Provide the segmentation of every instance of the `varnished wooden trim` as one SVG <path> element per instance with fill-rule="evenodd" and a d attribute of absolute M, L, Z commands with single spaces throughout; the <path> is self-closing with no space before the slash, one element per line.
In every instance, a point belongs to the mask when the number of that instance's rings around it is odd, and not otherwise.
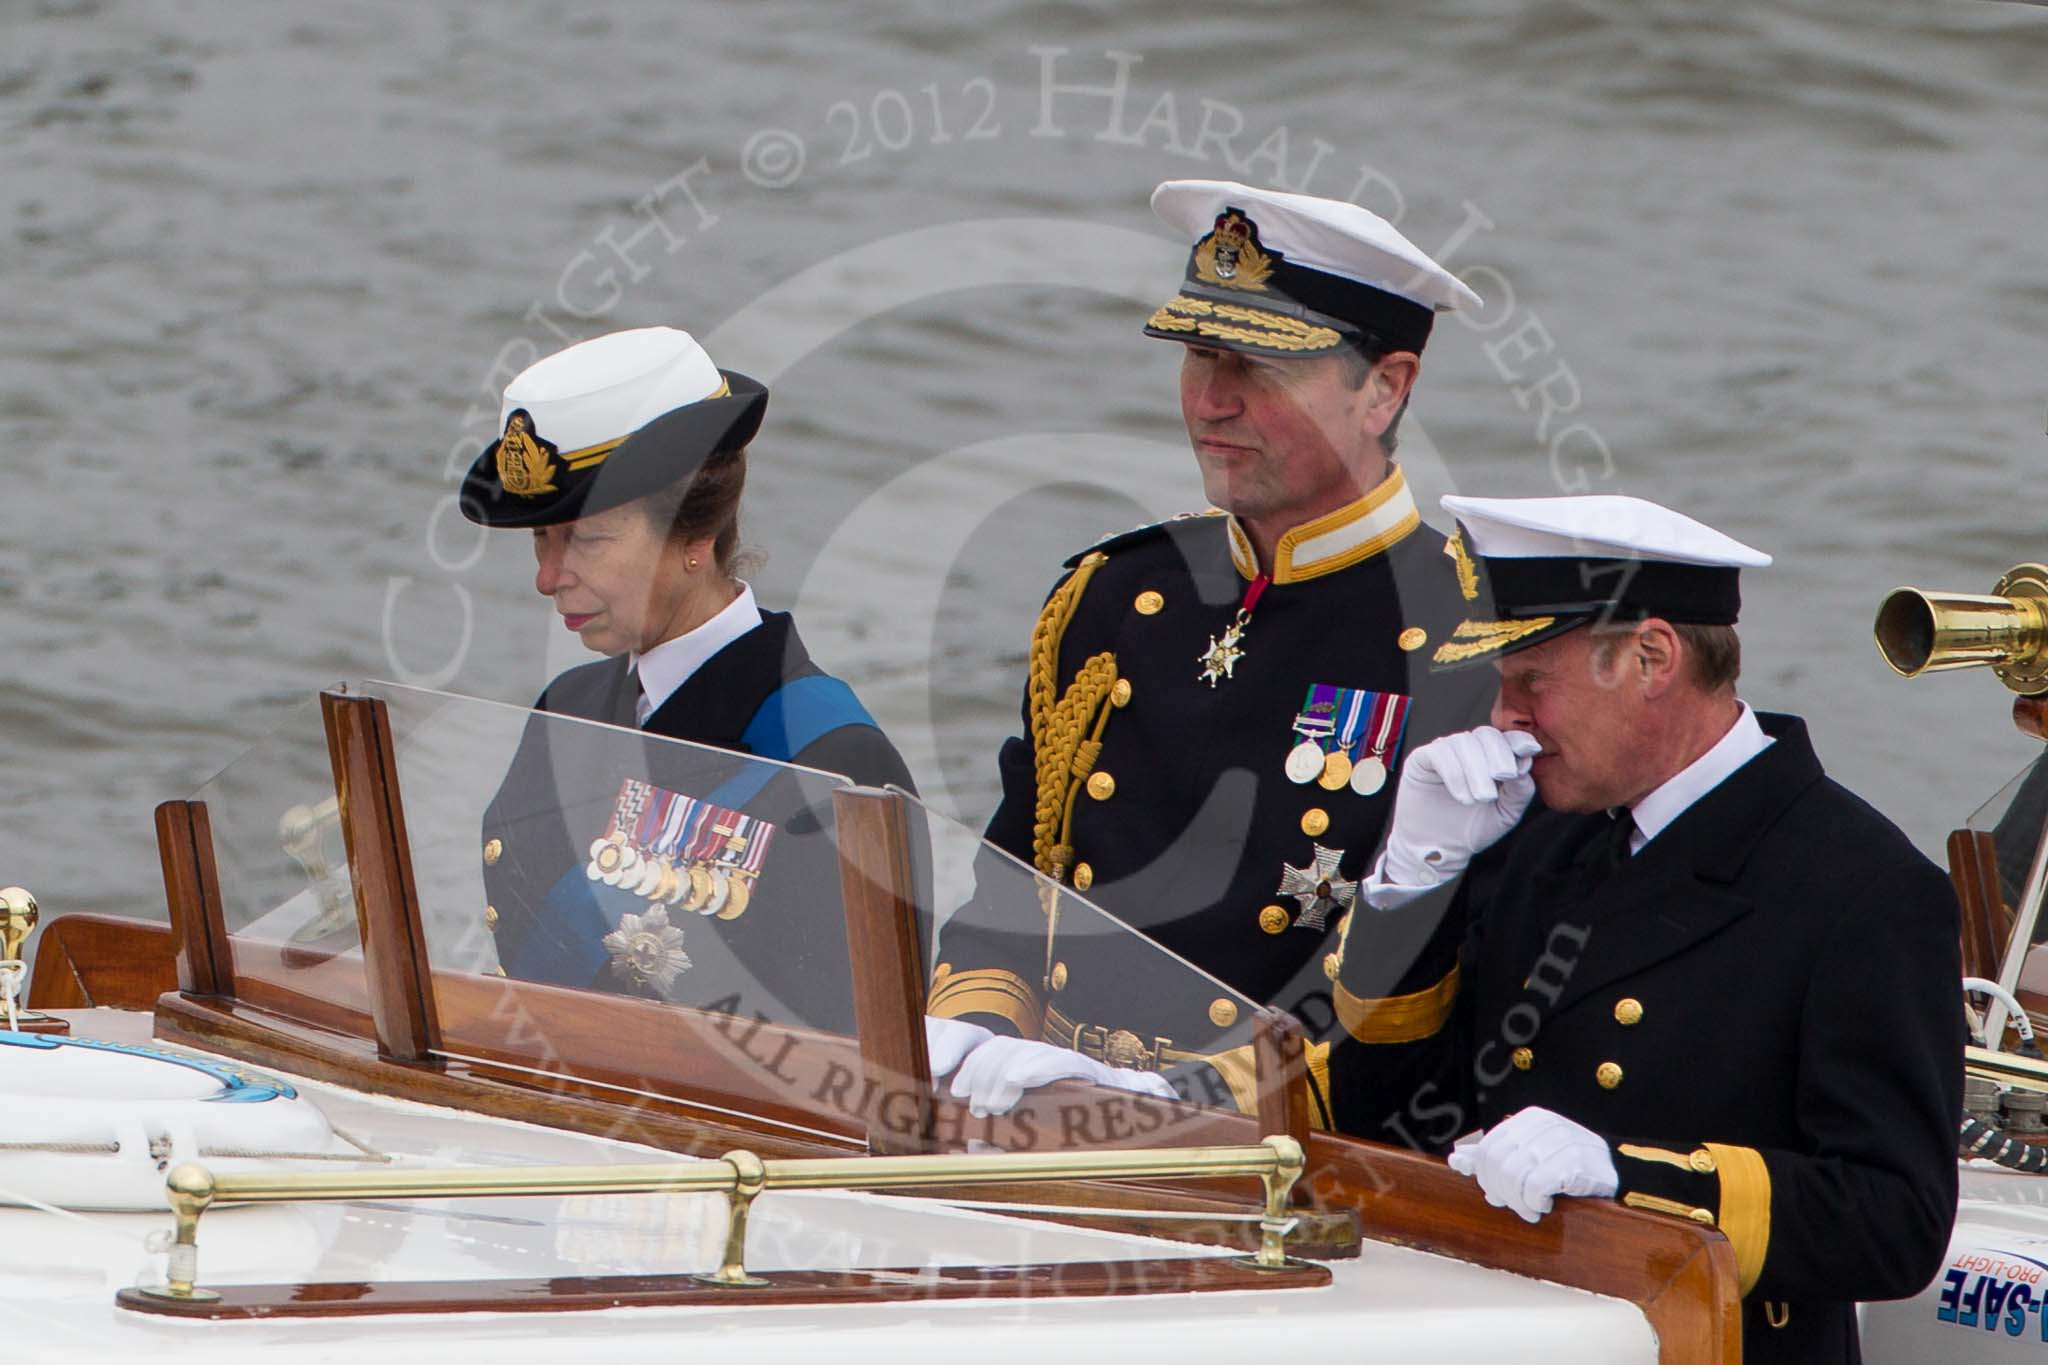
<path fill-rule="evenodd" d="M 1735 1253 L 1726 1238 L 1713 1228 L 1625 1208 L 1609 1200 L 1567 1199 L 1535 1225 L 1487 1204 L 1475 1183 L 1454 1173 L 1438 1158 L 1319 1132 L 1307 1144 L 1307 1183 L 1314 1208 L 1357 1207 L 1366 1236 L 1635 1302 L 1658 1336 L 1660 1365 L 1740 1365 L 1741 1318 Z"/>
<path fill-rule="evenodd" d="M 234 978 L 208 815 L 204 802 L 176 800 L 160 803 L 154 815 L 169 917 L 175 941 L 174 957 L 178 988 L 189 994 L 232 995 Z"/>
<path fill-rule="evenodd" d="M 915 856 L 905 798 L 880 789 L 858 787 L 835 790 L 833 799 L 859 1047 L 867 1085 L 903 1094 L 895 1115 L 872 1114 L 867 1125 L 868 1150 L 878 1155 L 923 1153 L 933 1149 L 933 1095 L 923 1022 L 924 974 L 919 939 Z"/>
<path fill-rule="evenodd" d="M 204 1320 L 422 1313 L 586 1311 L 619 1307 L 764 1307 L 969 1299 L 1006 1300 L 1320 1288 L 1332 1282 L 1329 1268 L 1306 1261 L 1268 1272 L 1242 1267 L 1230 1257 L 851 1271 L 768 1271 L 759 1276 L 770 1283 L 752 1288 L 707 1284 L 688 1275 L 573 1277 L 470 1281 L 221 1285 L 217 1302 L 165 1300 L 131 1288 L 117 1292 L 119 1306 L 139 1312 Z"/>
<path fill-rule="evenodd" d="M 685 1155 L 712 1157 L 742 1146 L 763 1156 L 858 1155 L 858 1142 L 795 1136 L 773 1125 L 704 1105 L 646 1095 L 623 1099 L 616 1089 L 568 1075 L 543 1076 L 481 1062 L 452 1061 L 438 1067 L 402 1064 L 380 1055 L 372 1038 L 337 1033 L 230 1001 L 209 1001 L 169 995 L 158 1002 L 155 1035 L 164 1041 L 185 1044 L 290 1074 L 401 1099 L 651 1146 Z"/>
<path fill-rule="evenodd" d="M 71 914 L 54 918 L 43 927 L 31 977 L 27 1005 L 35 1010 L 105 1007 L 147 1011 L 161 994 L 179 988 L 172 931 L 168 926 L 107 915 Z"/>
<path fill-rule="evenodd" d="M 1306 1147 L 1311 1125 L 1308 1075 L 1304 1050 L 1304 1032 L 1298 1020 L 1283 1011 L 1261 1008 L 1254 1017 L 1253 1050 L 1257 1083 L 1258 1122 L 1262 1133 L 1288 1135 Z"/>
<path fill-rule="evenodd" d="M 440 1029 L 428 980 L 428 957 L 414 879 L 388 713 L 382 700 L 336 691 L 324 691 L 321 704 L 362 941 L 362 960 L 379 1047 L 396 1061 L 426 1063 L 441 1049 Z"/>
<path fill-rule="evenodd" d="M 2005 945 L 2011 937 L 2013 917 L 2004 905 L 1992 833 L 1964 828 L 1953 831 L 1946 842 L 1951 877 L 1961 909 L 1961 949 L 1965 974 L 1996 980 Z"/>

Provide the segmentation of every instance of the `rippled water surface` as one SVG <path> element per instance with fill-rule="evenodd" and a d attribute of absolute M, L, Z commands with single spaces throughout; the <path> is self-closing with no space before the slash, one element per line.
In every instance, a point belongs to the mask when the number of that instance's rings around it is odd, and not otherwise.
<path fill-rule="evenodd" d="M 2048 557 L 2048 524 L 2034 498 L 2048 446 L 2048 9 L 1969 0 L 1909 4 L 1415 3 L 1364 6 L 637 4 L 20 4 L 0 8 L 0 623 L 4 623 L 0 878 L 37 889 L 48 911 L 162 912 L 149 810 L 193 789 L 316 687 L 376 675 L 523 703 L 577 651 L 535 594 L 521 536 L 478 537 L 447 505 L 461 467 L 490 435 L 503 379 L 562 338 L 659 321 L 685 326 L 776 389 L 747 504 L 763 597 L 798 609 L 809 641 L 900 736 L 937 803 L 978 821 L 993 803 L 993 749 L 1014 724 L 1030 619 L 1061 558 L 1100 534 L 1201 503 L 1174 402 L 1175 351 L 1136 334 L 1183 258 L 1144 208 L 1156 180 L 1210 174 L 1357 197 L 1457 266 L 1490 301 L 1473 323 L 1440 325 L 1411 418 L 1405 457 L 1426 492 L 1554 493 L 1576 481 L 1669 502 L 1779 556 L 1747 586 L 1748 698 L 1810 716 L 1824 760 L 1929 848 L 2031 754 L 1988 675 L 1898 682 L 1868 642 L 1877 597 L 1901 581 L 1982 592 L 2014 560 Z M 1544 419 L 1540 380 L 1576 410 Z"/>

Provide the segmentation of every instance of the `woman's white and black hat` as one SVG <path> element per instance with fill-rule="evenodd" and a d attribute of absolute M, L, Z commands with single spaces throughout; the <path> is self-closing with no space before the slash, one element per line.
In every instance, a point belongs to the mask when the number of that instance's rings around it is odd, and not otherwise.
<path fill-rule="evenodd" d="M 479 455 L 464 480 L 459 499 L 466 518 L 493 527 L 529 527 L 556 524 L 614 508 L 693 476 L 712 454 L 746 447 L 758 430 L 768 401 L 765 387 L 743 375 L 719 369 L 689 333 L 669 327 L 650 327 L 612 333 L 579 342 L 526 368 L 505 387 L 499 422 L 500 437 Z"/>
<path fill-rule="evenodd" d="M 1771 557 L 1689 517 L 1647 500 L 1617 495 L 1516 499 L 1475 498 L 1447 495 L 1440 500 L 1461 528 L 1445 549 L 1469 571 L 1468 555 L 1483 574 L 1495 616 L 1463 621 L 1432 656 L 1437 670 L 1454 669 L 1501 657 L 1594 621 L 1632 622 L 1654 616 L 1678 624 L 1733 625 L 1740 614 L 1740 569 L 1769 566 Z"/>
<path fill-rule="evenodd" d="M 1176 230 L 1195 239 L 1180 292 L 1152 314 L 1144 332 L 1158 338 L 1277 357 L 1314 356 L 1352 346 L 1371 351 L 1422 351 L 1438 312 L 1480 306 L 1480 297 L 1378 215 L 1351 203 L 1210 180 L 1174 180 L 1159 185 L 1150 200 L 1156 215 Z"/>

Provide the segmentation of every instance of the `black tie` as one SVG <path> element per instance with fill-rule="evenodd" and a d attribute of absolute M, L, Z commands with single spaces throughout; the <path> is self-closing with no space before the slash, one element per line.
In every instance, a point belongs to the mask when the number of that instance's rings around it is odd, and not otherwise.
<path fill-rule="evenodd" d="M 643 694 L 637 670 L 629 661 L 618 687 L 611 717 L 611 723 L 628 728 L 639 728 L 638 703 Z"/>
<path fill-rule="evenodd" d="M 1610 826 L 1604 833 L 1603 861 L 1610 867 L 1617 867 L 1627 862 L 1631 855 L 1631 840 L 1637 828 L 1630 808 L 1622 807 L 1608 811 Z"/>

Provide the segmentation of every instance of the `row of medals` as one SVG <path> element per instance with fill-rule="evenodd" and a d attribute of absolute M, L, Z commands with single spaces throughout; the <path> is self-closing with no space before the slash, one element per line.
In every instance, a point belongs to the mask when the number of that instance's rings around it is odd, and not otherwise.
<path fill-rule="evenodd" d="M 1334 792 L 1348 785 L 1353 792 L 1361 796 L 1372 796 L 1385 785 L 1387 771 L 1384 761 L 1376 754 L 1369 753 L 1354 764 L 1347 751 L 1341 748 L 1326 752 L 1315 740 L 1303 740 L 1290 751 L 1284 766 L 1286 777 L 1299 786 L 1313 781 L 1326 790 Z"/>
<path fill-rule="evenodd" d="M 750 904 L 752 874 L 743 868 L 702 860 L 679 864 L 664 855 L 648 858 L 626 841 L 624 834 L 616 831 L 592 843 L 586 877 L 648 900 L 652 905 L 667 906 L 728 920 L 741 916 Z"/>

